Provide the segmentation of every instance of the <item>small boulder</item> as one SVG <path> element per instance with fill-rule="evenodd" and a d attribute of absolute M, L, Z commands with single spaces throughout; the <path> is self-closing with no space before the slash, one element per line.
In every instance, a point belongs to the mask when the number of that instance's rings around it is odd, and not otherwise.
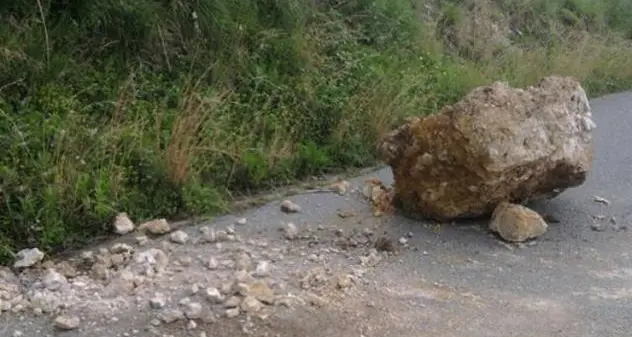
<path fill-rule="evenodd" d="M 80 321 L 79 317 L 75 316 L 69 316 L 61 315 L 57 317 L 56 317 L 54 321 L 54 323 L 55 327 L 61 330 L 65 330 L 65 331 L 77 329 L 80 325 Z"/>
<path fill-rule="evenodd" d="M 301 206 L 295 203 L 290 200 L 285 200 L 281 203 L 280 207 L 283 212 L 288 213 L 296 213 L 301 211 Z"/>
<path fill-rule="evenodd" d="M 45 255 L 44 253 L 37 248 L 32 248 L 30 249 L 24 249 L 20 251 L 16 254 L 17 259 L 14 263 L 13 268 L 29 268 L 42 261 Z"/>
<path fill-rule="evenodd" d="M 536 85 L 523 89 L 512 88 L 502 81 L 476 88 L 456 104 L 446 106 L 437 114 L 423 118 L 412 118 L 405 124 L 385 136 L 378 147 L 379 156 L 392 168 L 394 176 L 394 203 L 409 213 L 441 221 L 463 218 L 473 218 L 490 215 L 501 201 L 521 203 L 528 201 L 555 197 L 566 189 L 582 185 L 591 169 L 593 152 L 593 130 L 596 126 L 591 117 L 591 109 L 585 92 L 580 83 L 569 77 L 552 76 L 541 79 Z"/>
<path fill-rule="evenodd" d="M 165 234 L 171 231 L 170 224 L 164 219 L 155 219 L 157 220 L 152 220 L 144 223 L 139 226 L 139 230 L 148 232 L 155 235 L 160 235 Z"/>
<path fill-rule="evenodd" d="M 133 231 L 134 231 L 135 227 L 134 223 L 130 220 L 127 214 L 128 213 L 123 212 L 118 214 L 115 218 L 114 225 L 113 223 L 114 231 L 115 233 L 121 235 L 127 234 Z"/>
<path fill-rule="evenodd" d="M 512 204 L 507 202 L 501 202 L 493 213 L 489 226 L 490 230 L 499 234 L 505 240 L 511 242 L 521 242 L 541 236 L 547 231 L 548 226 L 545 220 L 536 212 L 524 206 L 516 204 Z"/>

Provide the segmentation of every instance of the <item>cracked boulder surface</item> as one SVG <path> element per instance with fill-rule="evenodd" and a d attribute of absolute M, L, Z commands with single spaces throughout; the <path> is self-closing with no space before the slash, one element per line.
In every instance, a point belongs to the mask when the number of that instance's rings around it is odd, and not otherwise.
<path fill-rule="evenodd" d="M 527 205 L 547 219 L 557 219 L 548 223 L 548 231 L 534 241 L 514 244 L 504 242 L 488 229 L 487 221 L 443 223 L 410 219 L 396 212 L 377 215 L 361 191 L 365 181 L 376 177 L 389 186 L 393 175 L 387 168 L 350 180 L 347 193 L 317 193 L 291 196 L 290 200 L 301 208 L 300 212 L 287 213 L 280 210 L 281 200 L 237 214 L 226 215 L 208 223 L 178 229 L 188 234 L 171 236 L 171 232 L 151 239 L 134 232 L 90 249 L 89 253 L 77 252 L 60 261 L 45 260 L 21 271 L 0 269 L 0 336 L 73 336 L 98 337 L 125 336 L 323 336 L 407 337 L 442 336 L 504 337 L 511 336 L 629 336 L 629 320 L 632 309 L 632 249 L 630 243 L 632 153 L 628 145 L 632 140 L 632 93 L 624 93 L 591 100 L 595 121 L 601 126 L 594 131 L 594 165 L 584 184 L 566 191 L 554 199 L 535 202 Z"/>
<path fill-rule="evenodd" d="M 593 120 L 590 104 L 580 83 L 569 77 L 549 76 L 524 89 L 512 88 L 502 81 L 476 88 L 455 104 L 446 106 L 438 113 L 424 118 L 412 118 L 405 124 L 385 136 L 379 147 L 380 156 L 393 169 L 395 199 L 399 206 L 408 211 L 429 218 L 444 220 L 479 217 L 489 215 L 499 203 L 505 201 L 519 203 L 557 196 L 566 189 L 581 185 L 590 171 L 593 153 L 593 130 L 596 126 Z"/>

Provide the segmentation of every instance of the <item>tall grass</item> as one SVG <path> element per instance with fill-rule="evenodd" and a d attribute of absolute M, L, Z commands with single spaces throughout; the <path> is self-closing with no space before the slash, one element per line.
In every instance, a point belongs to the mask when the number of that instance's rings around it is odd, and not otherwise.
<path fill-rule="evenodd" d="M 0 260 L 10 259 L 15 251 L 30 245 L 51 251 L 80 244 L 107 231 L 116 212 L 126 211 L 137 221 L 159 216 L 178 217 L 215 213 L 226 209 L 232 194 L 282 184 L 310 175 L 373 163 L 375 140 L 408 116 L 433 113 L 446 103 L 454 102 L 473 87 L 500 79 L 521 86 L 553 73 L 576 76 L 593 95 L 630 88 L 632 84 L 631 7 L 627 2 L 518 0 L 452 1 L 358 0 L 354 1 L 240 0 L 157 1 L 153 0 L 11 0 L 0 3 Z"/>

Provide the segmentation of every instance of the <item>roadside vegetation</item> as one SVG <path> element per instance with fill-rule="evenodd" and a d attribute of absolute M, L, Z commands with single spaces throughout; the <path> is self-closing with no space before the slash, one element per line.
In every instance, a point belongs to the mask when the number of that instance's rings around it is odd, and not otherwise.
<path fill-rule="evenodd" d="M 34 245 L 49 252 L 82 244 L 86 240 L 108 232 L 114 215 L 125 210 L 136 222 L 156 217 L 207 215 L 225 210 L 234 195 L 290 182 L 312 175 L 374 164 L 374 146 L 378 137 L 408 116 L 431 114 L 476 86 L 503 79 L 514 85 L 527 85 L 550 73 L 577 77 L 592 96 L 632 88 L 632 2 L 625 0 L 412 0 L 196 0 L 4 0 L 0 7 L 0 261 L 9 261 L 17 250 Z"/>

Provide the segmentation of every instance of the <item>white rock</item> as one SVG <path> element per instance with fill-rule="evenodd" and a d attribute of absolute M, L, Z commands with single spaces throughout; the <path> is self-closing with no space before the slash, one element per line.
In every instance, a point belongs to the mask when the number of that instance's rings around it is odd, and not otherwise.
<path fill-rule="evenodd" d="M 239 316 L 240 313 L 239 308 L 235 307 L 236 308 L 232 308 L 226 309 L 225 314 L 227 318 L 234 318 L 238 316 Z"/>
<path fill-rule="evenodd" d="M 183 231 L 179 230 L 174 232 L 170 235 L 170 240 L 175 243 L 182 244 L 186 243 L 188 240 L 188 234 Z"/>
<path fill-rule="evenodd" d="M 288 213 L 296 213 L 301 211 L 301 207 L 297 204 L 293 202 L 290 200 L 285 200 L 281 203 L 280 207 L 283 212 Z"/>
<path fill-rule="evenodd" d="M 131 232 L 134 231 L 135 227 L 134 223 L 129 219 L 128 215 L 124 212 L 122 212 L 117 215 L 114 222 L 114 231 L 116 234 L 123 235 Z"/>
<path fill-rule="evenodd" d="M 189 320 L 187 324 L 187 329 L 189 330 L 193 330 L 197 328 L 197 323 L 193 320 Z"/>
<path fill-rule="evenodd" d="M 242 226 L 247 224 L 247 219 L 245 218 L 241 218 L 237 220 L 236 223 L 236 224 L 241 225 L 242 225 Z"/>
<path fill-rule="evenodd" d="M 298 238 L 298 230 L 296 226 L 292 223 L 291 222 L 284 225 L 283 229 L 284 235 L 286 239 L 290 240 L 294 240 Z"/>
<path fill-rule="evenodd" d="M 115 254 L 128 253 L 132 253 L 134 250 L 134 248 L 128 244 L 124 243 L 115 243 L 110 249 L 110 253 Z"/>
<path fill-rule="evenodd" d="M 207 267 L 211 270 L 215 270 L 219 267 L 219 263 L 216 258 L 212 257 L 209 260 Z"/>
<path fill-rule="evenodd" d="M 31 267 L 36 264 L 42 261 L 45 255 L 44 253 L 37 248 L 32 248 L 30 249 L 24 249 L 20 251 L 16 255 L 17 259 L 14 263 L 13 268 L 26 268 Z"/>
<path fill-rule="evenodd" d="M 210 287 L 205 290 L 205 296 L 208 301 L 214 304 L 217 304 L 222 303 L 225 299 L 225 297 L 218 289 L 214 287 Z"/>
<path fill-rule="evenodd" d="M 60 288 L 68 285 L 67 279 L 62 275 L 53 269 L 48 269 L 45 275 L 43 280 L 43 284 L 45 288 L 52 291 L 59 290 Z"/>
<path fill-rule="evenodd" d="M 245 312 L 249 313 L 253 313 L 257 312 L 261 310 L 263 306 L 263 304 L 255 298 L 251 296 L 246 296 L 242 301 L 240 305 L 240 309 Z"/>
<path fill-rule="evenodd" d="M 150 304 L 151 308 L 156 309 L 163 309 L 166 304 L 166 300 L 165 296 L 161 293 L 156 293 L 153 298 L 150 299 Z"/>
<path fill-rule="evenodd" d="M 54 324 L 56 328 L 63 330 L 73 330 L 78 328 L 80 324 L 80 320 L 79 317 L 75 316 L 70 316 L 60 315 L 55 318 Z"/>
<path fill-rule="evenodd" d="M 254 274 L 254 276 L 259 277 L 265 277 L 269 275 L 269 262 L 267 261 L 260 261 L 257 265 Z"/>
<path fill-rule="evenodd" d="M 158 235 L 165 234 L 171 231 L 171 230 L 170 226 L 166 220 L 167 219 L 155 219 L 157 220 L 152 220 L 144 223 L 139 226 L 139 230 L 144 231 L 146 231 L 152 234 Z"/>
<path fill-rule="evenodd" d="M 201 318 L 202 314 L 203 308 L 201 304 L 197 302 L 190 302 L 186 304 L 185 303 L 184 315 L 189 319 L 196 319 Z"/>
<path fill-rule="evenodd" d="M 185 318 L 183 312 L 179 310 L 175 309 L 170 309 L 163 312 L 159 315 L 160 320 L 163 322 L 168 324 L 177 321 L 181 320 Z"/>

